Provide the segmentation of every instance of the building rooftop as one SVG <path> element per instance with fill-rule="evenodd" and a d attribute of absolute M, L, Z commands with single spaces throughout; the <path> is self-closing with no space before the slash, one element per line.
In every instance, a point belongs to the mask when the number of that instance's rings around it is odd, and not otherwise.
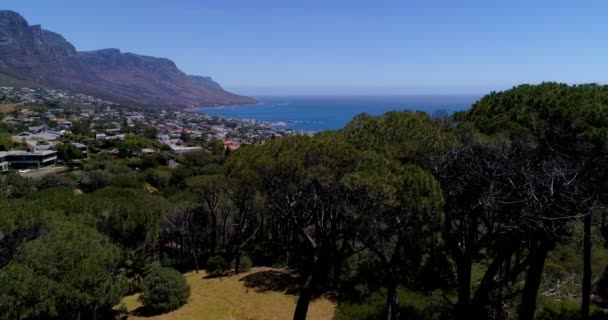
<path fill-rule="evenodd" d="M 49 155 L 56 154 L 56 151 L 52 150 L 40 150 L 33 152 L 22 150 L 10 150 L 12 151 L 7 151 L 6 154 L 10 156 L 19 156 L 24 155 L 22 156 L 35 155 L 39 155 L 44 156 Z"/>

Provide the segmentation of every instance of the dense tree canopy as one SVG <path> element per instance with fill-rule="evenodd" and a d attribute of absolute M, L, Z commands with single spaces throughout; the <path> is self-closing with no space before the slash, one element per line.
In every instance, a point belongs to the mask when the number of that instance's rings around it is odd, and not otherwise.
<path fill-rule="evenodd" d="M 189 291 L 178 271 L 209 272 L 216 276 L 232 276 L 252 265 L 284 267 L 298 275 L 298 284 L 286 291 L 298 295 L 293 319 L 305 319 L 310 302 L 320 295 L 330 293 L 338 303 L 337 319 L 576 319 L 605 318 L 608 255 L 606 249 L 608 224 L 605 217 L 608 132 L 608 90 L 605 86 L 546 83 L 538 85 L 524 85 L 483 97 L 469 110 L 440 118 L 419 112 L 390 112 L 382 116 L 358 115 L 342 130 L 274 139 L 258 145 L 243 145 L 238 151 L 226 153 L 222 144 L 215 141 L 212 152 L 202 151 L 173 156 L 165 153 L 142 155 L 141 148 L 159 148 L 149 127 L 139 126 L 121 142 L 90 142 L 90 158 L 83 161 L 81 170 L 31 180 L 13 172 L 0 175 L 0 319 L 81 319 L 112 318 L 123 295 L 143 292 L 142 300 L 149 309 L 164 312 L 185 304 Z M 96 153 L 97 143 L 112 143 L 119 154 Z M 88 122 L 81 122 L 72 131 L 90 136 Z M 76 157 L 68 146 L 60 152 L 67 161 Z"/>

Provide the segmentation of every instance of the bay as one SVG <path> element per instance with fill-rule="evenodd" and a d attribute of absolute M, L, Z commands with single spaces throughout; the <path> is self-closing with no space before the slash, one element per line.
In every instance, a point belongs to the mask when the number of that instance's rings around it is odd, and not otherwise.
<path fill-rule="evenodd" d="M 334 130 L 342 128 L 356 115 L 362 113 L 373 115 L 380 115 L 390 111 L 399 110 L 410 110 L 423 111 L 432 115 L 437 114 L 449 114 L 454 112 L 468 109 L 481 96 L 471 95 L 412 95 L 410 96 L 322 96 L 318 97 L 308 96 L 278 96 L 256 97 L 258 104 L 240 105 L 201 109 L 198 112 L 234 119 L 250 119 L 272 123 L 273 127 L 280 129 L 289 129 L 314 132 L 325 130 Z"/>

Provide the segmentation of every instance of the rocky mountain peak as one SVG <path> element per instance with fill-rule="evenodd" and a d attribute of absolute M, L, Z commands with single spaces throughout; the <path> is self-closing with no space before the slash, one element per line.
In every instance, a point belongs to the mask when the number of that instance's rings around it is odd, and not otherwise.
<path fill-rule="evenodd" d="M 252 99 L 236 95 L 223 90 L 221 86 L 207 77 L 190 76 L 178 69 L 172 60 L 131 53 L 124 53 L 117 49 L 105 49 L 93 51 L 80 52 L 60 34 L 46 30 L 38 25 L 31 25 L 18 13 L 5 10 L 0 12 L 0 85 L 9 85 L 17 83 L 21 85 L 47 87 L 83 93 L 120 102 L 143 104 L 159 106 L 193 107 L 247 103 L 256 102 Z"/>
<path fill-rule="evenodd" d="M 28 23 L 23 16 L 16 12 L 8 10 L 0 10 L 0 26 L 11 26 L 16 27 L 27 28 L 28 27 Z"/>

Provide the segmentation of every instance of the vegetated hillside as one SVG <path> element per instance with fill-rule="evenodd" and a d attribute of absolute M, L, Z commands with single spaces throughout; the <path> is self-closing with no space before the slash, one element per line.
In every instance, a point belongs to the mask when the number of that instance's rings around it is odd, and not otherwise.
<path fill-rule="evenodd" d="M 31 180 L 15 172 L 0 174 L 0 319 L 110 319 L 117 314 L 136 317 L 153 315 L 159 319 L 235 319 L 322 319 L 334 310 L 324 297 L 336 297 L 335 320 L 406 319 L 437 320 L 543 320 L 608 319 L 608 187 L 608 121 L 608 86 L 546 83 L 486 95 L 468 111 L 437 119 L 422 112 L 390 112 L 380 116 L 359 115 L 342 130 L 322 132 L 313 136 L 295 135 L 242 147 L 229 153 L 216 141 L 198 141 L 205 151 L 177 155 L 178 166 L 171 166 L 166 152 L 144 153 L 143 149 L 162 149 L 159 142 L 141 132 L 119 140 L 91 140 L 80 170 Z M 83 158 L 78 150 L 59 149 L 59 158 Z M 183 281 L 190 287 L 189 301 L 184 301 Z M 174 291 L 183 297 L 163 306 Z M 0 146 L 13 144 L 6 132 Z M 281 269 L 259 269 L 255 266 L 275 266 Z M 142 294 L 140 309 L 135 295 Z M 159 267 L 182 271 L 157 271 Z"/>
<path fill-rule="evenodd" d="M 80 52 L 70 43 L 59 34 L 42 29 L 39 25 L 30 25 L 20 14 L 10 11 L 0 11 L 0 85 L 11 86 L 47 87 L 83 93 L 119 102 L 160 106 L 165 105 L 177 107 L 193 107 L 248 103 L 254 102 L 254 99 L 237 95 L 223 90 L 221 86 L 208 77 L 190 76 L 179 70 L 171 60 L 129 53 L 123 53 L 117 49 L 108 49 L 85 52 Z"/>

